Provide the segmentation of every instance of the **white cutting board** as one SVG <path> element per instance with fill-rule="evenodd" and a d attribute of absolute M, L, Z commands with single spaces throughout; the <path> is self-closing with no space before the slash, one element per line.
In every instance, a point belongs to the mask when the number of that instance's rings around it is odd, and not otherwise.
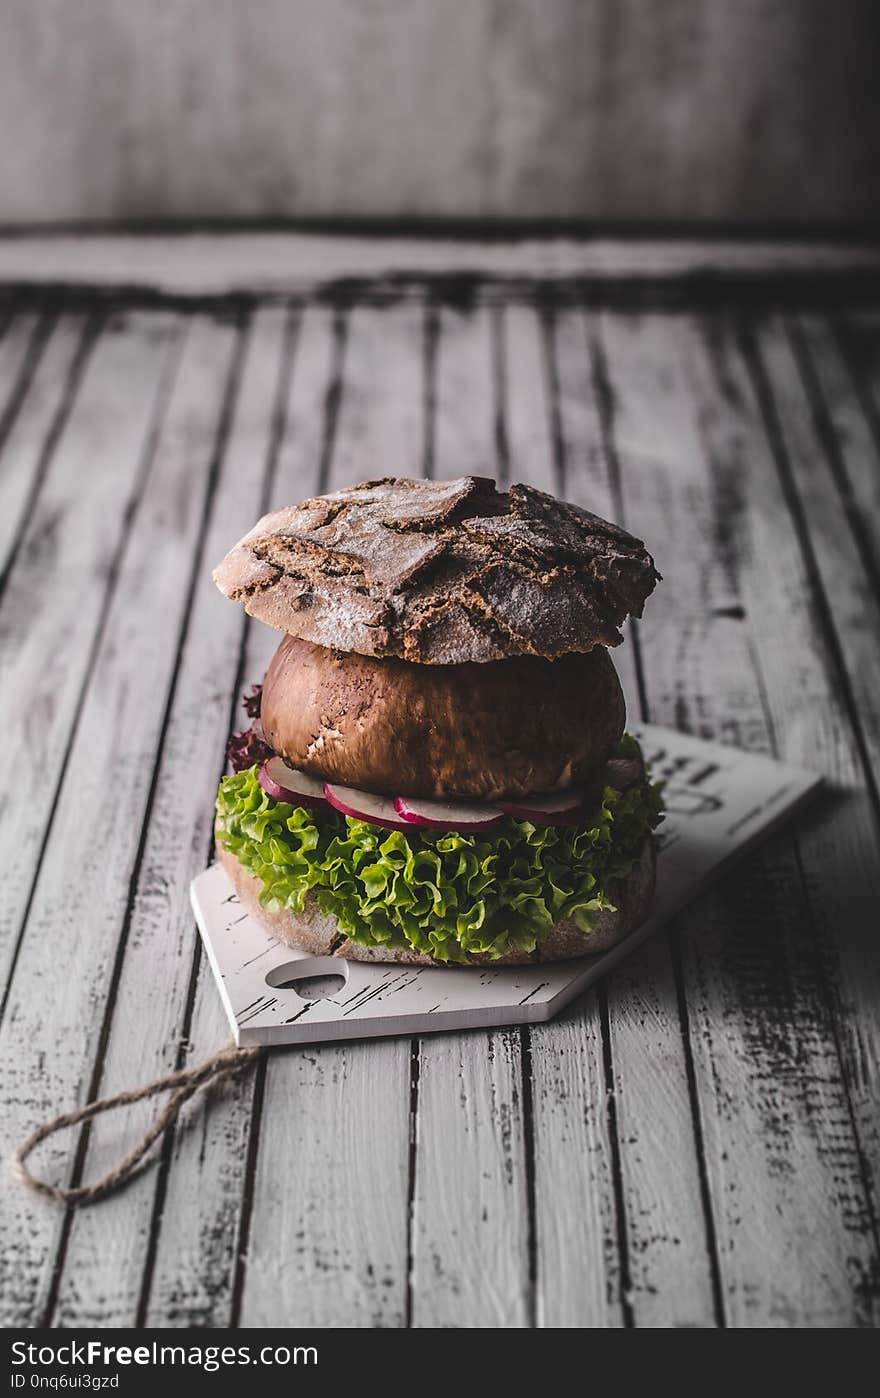
<path fill-rule="evenodd" d="M 298 952 L 270 937 L 242 908 L 220 864 L 213 864 L 192 882 L 191 895 L 197 922 L 237 1043 L 274 1045 L 429 1032 L 548 1020 L 638 946 L 816 791 L 822 779 L 807 771 L 654 726 L 632 727 L 655 777 L 666 780 L 667 817 L 658 834 L 658 878 L 651 918 L 611 950 L 574 961 L 509 968 L 473 967 L 430 968 L 351 962 Z"/>

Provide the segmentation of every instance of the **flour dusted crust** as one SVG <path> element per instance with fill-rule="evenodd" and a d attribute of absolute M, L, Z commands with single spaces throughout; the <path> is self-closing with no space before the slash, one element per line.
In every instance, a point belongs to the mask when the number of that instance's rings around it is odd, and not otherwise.
<path fill-rule="evenodd" d="M 336 956 L 349 960 L 425 965 L 445 964 L 419 952 L 362 946 L 349 940 L 341 933 L 336 919 L 322 914 L 313 895 L 308 896 L 303 914 L 297 914 L 288 909 L 266 910 L 258 900 L 263 884 L 229 851 L 218 842 L 218 855 L 244 907 L 266 929 L 270 936 L 313 955 Z M 473 956 L 471 964 L 517 965 L 568 960 L 604 951 L 621 940 L 644 921 L 650 910 L 655 885 L 655 854 L 653 840 L 647 839 L 640 859 L 627 878 L 612 886 L 610 892 L 618 910 L 600 912 L 592 931 L 584 934 L 572 920 L 556 923 L 532 954 L 515 953 L 493 960 L 487 955 Z"/>
<path fill-rule="evenodd" d="M 641 541 L 587 511 L 519 483 L 501 494 L 490 479 L 469 475 L 449 482 L 387 478 L 367 482 L 267 514 L 227 555 L 213 573 L 220 590 L 270 626 L 323 647 L 432 665 L 482 663 L 523 655 L 551 659 L 621 642 L 620 625 L 629 614 L 639 616 L 658 576 Z"/>
<path fill-rule="evenodd" d="M 530 655 L 481 665 L 429 666 L 332 651 L 289 636 L 283 639 L 269 666 L 263 688 L 261 718 L 267 742 L 294 767 L 324 779 L 380 793 L 427 797 L 459 796 L 491 800 L 569 787 L 585 780 L 606 761 L 624 731 L 625 701 L 613 663 L 603 646 L 585 654 L 570 654 L 553 663 Z"/>

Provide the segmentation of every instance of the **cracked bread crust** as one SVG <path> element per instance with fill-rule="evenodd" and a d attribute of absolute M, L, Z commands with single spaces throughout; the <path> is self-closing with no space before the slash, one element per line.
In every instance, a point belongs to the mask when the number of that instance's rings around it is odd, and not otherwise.
<path fill-rule="evenodd" d="M 450 481 L 425 481 L 391 478 L 369 481 L 265 515 L 216 567 L 213 578 L 226 597 L 242 602 L 247 612 L 279 630 L 327 648 L 432 665 L 488 662 L 527 654 L 552 661 L 563 655 L 621 643 L 620 625 L 628 615 L 639 616 L 659 576 L 643 544 L 618 527 L 582 509 L 519 483 L 500 494 L 491 479 L 469 476 Z"/>

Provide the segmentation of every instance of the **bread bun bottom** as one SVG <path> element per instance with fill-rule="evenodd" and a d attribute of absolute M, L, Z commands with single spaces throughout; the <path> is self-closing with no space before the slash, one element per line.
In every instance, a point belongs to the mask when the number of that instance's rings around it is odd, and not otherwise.
<path fill-rule="evenodd" d="M 347 960 L 442 966 L 462 964 L 438 962 L 429 955 L 410 950 L 363 946 L 342 935 L 335 917 L 323 915 L 313 894 L 308 897 L 302 914 L 283 908 L 271 912 L 260 904 L 262 882 L 218 842 L 217 854 L 243 906 L 272 936 L 290 946 L 317 956 L 338 956 Z M 586 934 L 571 919 L 557 922 L 532 953 L 515 952 L 493 960 L 488 954 L 474 955 L 469 964 L 516 965 L 569 960 L 604 951 L 622 940 L 647 918 L 654 894 L 656 861 L 653 839 L 646 840 L 639 860 L 627 877 L 610 886 L 609 892 L 617 910 L 600 912 L 592 930 Z"/>

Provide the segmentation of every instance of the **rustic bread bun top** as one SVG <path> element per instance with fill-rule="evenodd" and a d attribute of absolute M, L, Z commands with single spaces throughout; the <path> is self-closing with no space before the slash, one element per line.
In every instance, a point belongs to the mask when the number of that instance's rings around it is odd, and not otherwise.
<path fill-rule="evenodd" d="M 230 552 L 213 573 L 223 594 L 242 602 L 249 613 L 280 630 L 325 647 L 424 664 L 482 663 L 526 654 L 549 659 L 621 642 L 619 626 L 630 613 L 639 617 L 658 576 L 642 543 L 611 523 L 525 485 L 514 484 L 507 493 L 498 493 L 492 479 L 465 477 L 447 482 L 387 478 L 367 482 L 267 514 Z"/>
<path fill-rule="evenodd" d="M 608 650 L 599 646 L 586 656 L 574 653 L 553 662 L 530 656 L 483 664 L 427 666 L 334 651 L 288 636 L 283 639 L 268 668 L 262 692 L 261 719 L 267 742 L 295 767 L 321 778 L 380 793 L 428 797 L 462 796 L 490 800 L 566 788 L 584 781 L 606 761 L 623 733 L 626 703 Z"/>

